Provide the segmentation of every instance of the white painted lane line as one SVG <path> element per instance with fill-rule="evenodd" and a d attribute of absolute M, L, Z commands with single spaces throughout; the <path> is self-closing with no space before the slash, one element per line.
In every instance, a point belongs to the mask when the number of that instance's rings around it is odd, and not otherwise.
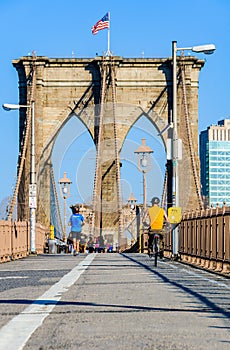
<path fill-rule="evenodd" d="M 23 312 L 16 316 L 4 326 L 0 330 L 0 350 L 18 350 L 22 349 L 35 330 L 42 324 L 44 320 L 50 313 L 61 298 L 62 294 L 66 292 L 78 279 L 81 275 L 88 267 L 96 256 L 95 254 L 89 254 L 87 257 L 68 273 L 64 276 L 63 276 L 61 280 L 55 284 L 32 304 L 26 308 Z"/>
<path fill-rule="evenodd" d="M 21 279 L 30 278 L 30 276 L 6 276 L 4 277 L 0 277 L 0 280 L 5 279 Z"/>

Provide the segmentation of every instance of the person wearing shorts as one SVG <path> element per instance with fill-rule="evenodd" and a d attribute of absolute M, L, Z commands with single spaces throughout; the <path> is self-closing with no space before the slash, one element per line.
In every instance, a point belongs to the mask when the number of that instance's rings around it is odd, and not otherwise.
<path fill-rule="evenodd" d="M 82 214 L 80 214 L 80 210 L 79 206 L 75 205 L 73 205 L 70 207 L 72 210 L 72 214 L 69 220 L 69 226 L 71 226 L 71 231 L 68 238 L 70 240 L 73 242 L 73 255 L 77 255 L 79 252 L 79 245 L 81 236 L 82 228 L 83 224 L 84 226 L 84 218 Z"/>

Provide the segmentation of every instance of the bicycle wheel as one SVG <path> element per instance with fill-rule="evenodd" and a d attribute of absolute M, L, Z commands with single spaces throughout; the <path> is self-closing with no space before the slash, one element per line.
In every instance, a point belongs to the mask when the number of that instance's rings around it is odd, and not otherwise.
<path fill-rule="evenodd" d="M 149 258 L 152 258 L 153 257 L 154 247 L 154 237 L 153 235 L 149 235 L 148 244 L 148 252 Z"/>
<path fill-rule="evenodd" d="M 154 247 L 153 251 L 154 249 L 154 264 L 156 268 L 157 266 L 157 261 L 159 248 L 158 250 L 158 238 L 156 237 L 154 237 L 154 244 L 153 249 Z"/>

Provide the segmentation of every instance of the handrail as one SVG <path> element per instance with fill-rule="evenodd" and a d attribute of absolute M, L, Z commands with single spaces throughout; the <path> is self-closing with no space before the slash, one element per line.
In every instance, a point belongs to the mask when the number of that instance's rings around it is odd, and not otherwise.
<path fill-rule="evenodd" d="M 222 208 L 211 208 L 204 210 L 192 211 L 184 214 L 181 222 L 179 226 L 179 251 L 180 261 L 184 262 L 188 264 L 195 265 L 205 269 L 224 274 L 230 274 L 230 207 L 223 206 Z M 172 247 L 172 239 L 171 235 L 166 235 L 165 244 L 165 253 L 170 256 L 170 254 Z"/>

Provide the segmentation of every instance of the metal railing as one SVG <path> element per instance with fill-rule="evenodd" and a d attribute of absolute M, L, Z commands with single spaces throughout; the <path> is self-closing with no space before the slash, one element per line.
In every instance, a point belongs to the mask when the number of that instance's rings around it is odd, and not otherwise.
<path fill-rule="evenodd" d="M 180 260 L 189 264 L 193 264 L 211 271 L 219 272 L 225 274 L 230 274 L 230 207 L 223 206 L 222 208 L 218 207 L 204 210 L 198 210 L 190 212 L 184 214 L 180 225 L 179 226 L 179 248 Z M 166 255 L 169 255 L 172 248 L 172 238 L 170 234 L 165 239 L 165 247 Z"/>
<path fill-rule="evenodd" d="M 0 262 L 5 262 L 25 257 L 29 254 L 30 250 L 30 225 L 28 221 L 16 222 L 12 222 L 8 220 L 0 220 Z M 37 223 L 36 226 L 36 251 L 38 255 L 44 252 L 44 247 L 46 239 L 47 234 L 49 234 L 49 228 L 43 226 Z"/>

